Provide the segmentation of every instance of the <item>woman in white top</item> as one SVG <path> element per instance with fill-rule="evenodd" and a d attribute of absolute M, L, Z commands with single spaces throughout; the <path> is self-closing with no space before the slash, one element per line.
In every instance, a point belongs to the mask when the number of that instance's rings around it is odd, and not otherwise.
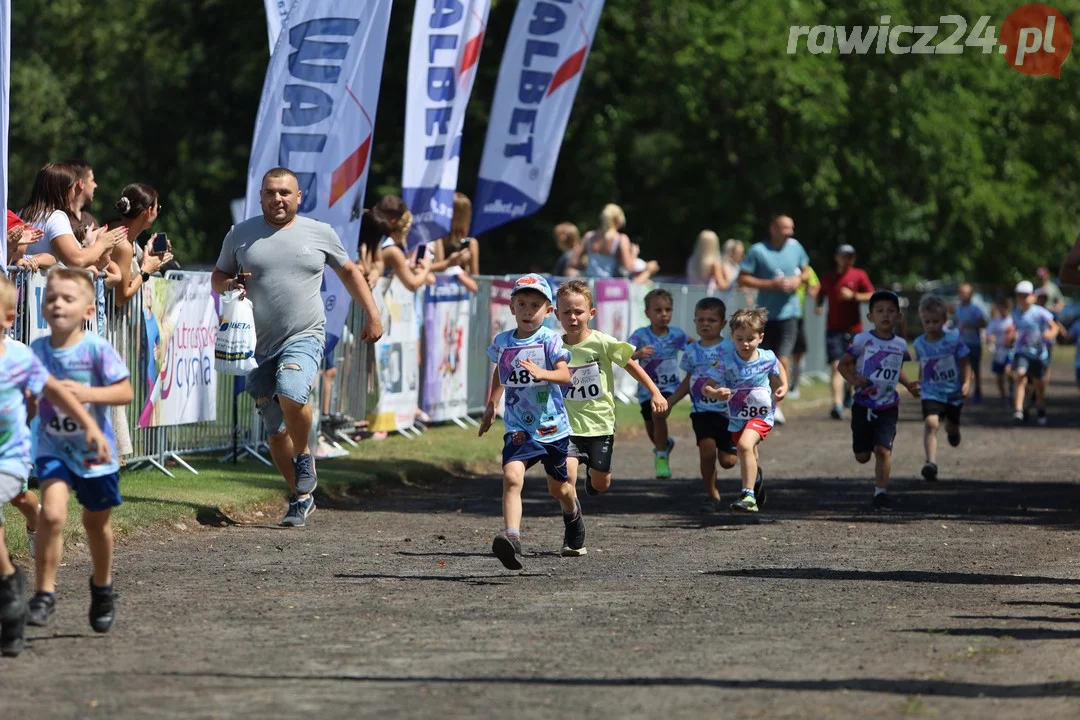
<path fill-rule="evenodd" d="M 149 276 L 158 272 L 174 258 L 170 250 L 163 255 L 156 255 L 138 248 L 135 243 L 141 234 L 150 228 L 158 216 L 160 207 L 158 193 L 148 185 L 136 183 L 125 187 L 115 206 L 121 215 L 120 219 L 110 222 L 109 227 L 126 228 L 126 236 L 112 251 L 111 257 L 119 276 L 114 293 L 114 301 L 117 308 L 126 305 L 136 294 Z"/>
<path fill-rule="evenodd" d="M 453 198 L 453 212 L 450 230 L 450 234 L 432 243 L 434 257 L 431 267 L 434 272 L 453 276 L 466 288 L 473 293 L 478 292 L 479 287 L 473 276 L 479 275 L 479 252 L 477 239 L 467 236 L 471 222 L 472 206 L 470 199 L 460 192 L 455 192 Z"/>
<path fill-rule="evenodd" d="M 688 283 L 707 286 L 710 294 L 717 291 L 724 292 L 730 288 L 734 279 L 730 272 L 729 266 L 722 260 L 720 242 L 716 233 L 710 230 L 702 230 L 697 238 L 694 250 L 687 262 L 686 271 Z"/>
<path fill-rule="evenodd" d="M 78 178 L 71 166 L 61 163 L 46 163 L 37 174 L 29 201 L 19 214 L 25 222 L 44 231 L 43 238 L 26 249 L 26 254 L 50 253 L 61 263 L 69 267 L 90 268 L 106 256 L 125 235 L 126 229 L 117 229 L 112 232 L 88 233 L 86 247 L 82 245 L 73 228 L 71 206 L 75 196 Z"/>

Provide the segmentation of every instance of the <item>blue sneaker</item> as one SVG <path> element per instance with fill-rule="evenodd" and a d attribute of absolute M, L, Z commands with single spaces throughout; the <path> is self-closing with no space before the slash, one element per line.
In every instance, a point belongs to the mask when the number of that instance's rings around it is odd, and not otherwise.
<path fill-rule="evenodd" d="M 296 491 L 298 495 L 307 495 L 313 492 L 317 485 L 317 479 L 313 457 L 308 453 L 304 453 L 293 459 L 293 463 L 295 478 Z"/>
<path fill-rule="evenodd" d="M 290 500 L 287 512 L 281 524 L 287 527 L 303 527 L 306 523 L 306 519 L 315 509 L 315 505 L 313 497 L 309 496 L 303 499 L 293 496 Z"/>
<path fill-rule="evenodd" d="M 976 391 L 973 396 L 973 405 L 981 405 L 983 402 L 983 396 L 980 391 Z"/>

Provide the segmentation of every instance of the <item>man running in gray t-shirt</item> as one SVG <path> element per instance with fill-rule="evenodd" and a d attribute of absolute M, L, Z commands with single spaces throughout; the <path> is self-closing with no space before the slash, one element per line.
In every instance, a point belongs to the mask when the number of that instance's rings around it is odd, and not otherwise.
<path fill-rule="evenodd" d="M 235 225 L 226 237 L 212 276 L 213 289 L 220 293 L 240 288 L 252 301 L 257 339 L 255 355 L 260 365 L 248 375 L 246 391 L 254 397 L 268 433 L 272 458 L 292 491 L 284 526 L 302 526 L 314 508 L 313 491 L 318 481 L 308 444 L 314 417 L 308 401 L 310 390 L 323 360 L 325 337 L 325 317 L 321 295 L 324 268 L 328 265 L 337 273 L 350 295 L 363 307 L 367 319 L 361 338 L 372 344 L 383 334 L 380 316 L 363 273 L 350 258 L 336 232 L 327 224 L 296 215 L 302 196 L 295 173 L 285 168 L 275 168 L 264 175 L 261 191 L 262 215 Z"/>

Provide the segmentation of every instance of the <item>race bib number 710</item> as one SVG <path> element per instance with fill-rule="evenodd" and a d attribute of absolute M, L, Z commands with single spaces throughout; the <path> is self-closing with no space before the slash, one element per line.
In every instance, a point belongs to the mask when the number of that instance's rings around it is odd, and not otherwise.
<path fill-rule="evenodd" d="M 572 376 L 570 385 L 564 387 L 564 396 L 567 401 L 583 402 L 599 398 L 603 393 L 601 373 L 598 364 L 594 362 L 583 366 L 571 367 Z"/>

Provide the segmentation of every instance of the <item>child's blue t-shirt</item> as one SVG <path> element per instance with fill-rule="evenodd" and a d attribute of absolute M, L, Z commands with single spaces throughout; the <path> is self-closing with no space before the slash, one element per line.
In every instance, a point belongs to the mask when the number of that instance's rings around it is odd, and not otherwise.
<path fill-rule="evenodd" d="M 81 477 L 99 477 L 120 471 L 115 436 L 111 422 L 109 405 L 89 404 L 85 405 L 101 429 L 109 445 L 111 458 L 108 463 L 100 464 L 92 461 L 96 454 L 88 450 L 84 438 L 85 429 L 44 398 L 39 405 L 39 419 L 37 435 L 37 456 L 57 458 L 74 474 Z M 59 379 L 69 379 L 91 387 L 107 387 L 129 378 L 130 373 L 123 360 L 107 340 L 99 335 L 87 332 L 79 343 L 69 348 L 55 348 L 50 345 L 50 337 L 39 338 L 32 345 L 32 350 L 51 375 Z"/>
<path fill-rule="evenodd" d="M 1048 352 L 1044 334 L 1053 318 L 1052 313 L 1042 306 L 1033 305 L 1025 311 L 1015 308 L 1012 313 L 1012 320 L 1016 332 L 1015 353 L 1033 360 L 1040 360 L 1045 361 L 1048 357 Z"/>
<path fill-rule="evenodd" d="M 639 363 L 663 395 L 669 395 L 676 391 L 682 379 L 679 366 L 679 354 L 684 351 L 690 339 L 680 328 L 670 327 L 665 335 L 656 335 L 648 325 L 634 331 L 627 341 L 638 350 L 647 346 L 652 346 L 654 351 L 652 357 Z M 650 401 L 650 394 L 644 385 L 639 384 L 637 394 L 639 403 Z"/>
<path fill-rule="evenodd" d="M 705 397 L 702 392 L 709 378 L 709 371 L 719 363 L 723 354 L 725 345 L 730 345 L 730 341 L 724 340 L 716 344 L 708 347 L 701 346 L 699 342 L 692 342 L 687 344 L 679 366 L 684 371 L 689 374 L 689 392 L 692 403 L 692 413 L 705 413 L 709 412 L 727 414 L 728 410 L 728 402 Z"/>
<path fill-rule="evenodd" d="M 955 310 L 954 322 L 963 342 L 970 346 L 977 346 L 981 345 L 980 325 L 988 320 L 986 312 L 979 306 L 972 302 L 965 305 L 959 303 Z"/>
<path fill-rule="evenodd" d="M 962 404 L 963 377 L 961 360 L 970 356 L 971 352 L 968 345 L 959 332 L 952 330 L 944 332 L 941 338 L 933 342 L 927 339 L 925 333 L 914 340 L 915 355 L 920 364 L 921 374 L 920 386 L 922 399 L 949 404 Z"/>
<path fill-rule="evenodd" d="M 564 348 L 560 334 L 546 327 L 542 327 L 528 338 L 514 338 L 516 330 L 509 330 L 497 335 L 487 350 L 488 359 L 497 366 L 500 382 L 505 389 L 505 403 L 504 420 L 507 432 L 527 432 L 534 439 L 544 444 L 570 436 L 570 427 L 561 389 L 543 381 L 537 382 L 519 363 L 528 358 L 544 369 L 552 370 L 559 361 L 570 363 L 570 352 Z"/>
<path fill-rule="evenodd" d="M 870 381 L 867 386 L 855 390 L 853 401 L 863 407 L 873 410 L 883 410 L 898 406 L 899 402 L 898 383 L 903 363 L 911 359 L 906 341 L 897 335 L 887 339 L 878 336 L 871 330 L 857 334 L 846 352 L 856 358 L 856 374 L 865 377 Z"/>
<path fill-rule="evenodd" d="M 26 392 L 36 397 L 41 394 L 48 379 L 48 374 L 44 366 L 26 345 L 7 337 L 2 343 L 4 351 L 0 358 L 0 471 L 26 481 L 31 463 L 31 434 L 27 423 Z"/>
<path fill-rule="evenodd" d="M 1070 327 L 1068 331 L 1069 335 L 1076 341 L 1076 352 L 1074 364 L 1076 368 L 1080 368 L 1080 318 L 1078 318 Z"/>
<path fill-rule="evenodd" d="M 779 375 L 779 364 L 776 356 L 772 351 L 759 349 L 755 358 L 748 361 L 742 359 L 732 343 L 726 341 L 720 363 L 709 372 L 709 377 L 733 392 L 728 401 L 729 430 L 734 433 L 742 430 L 750 420 L 760 420 L 772 427 L 774 423 L 774 405 L 770 377 Z"/>

